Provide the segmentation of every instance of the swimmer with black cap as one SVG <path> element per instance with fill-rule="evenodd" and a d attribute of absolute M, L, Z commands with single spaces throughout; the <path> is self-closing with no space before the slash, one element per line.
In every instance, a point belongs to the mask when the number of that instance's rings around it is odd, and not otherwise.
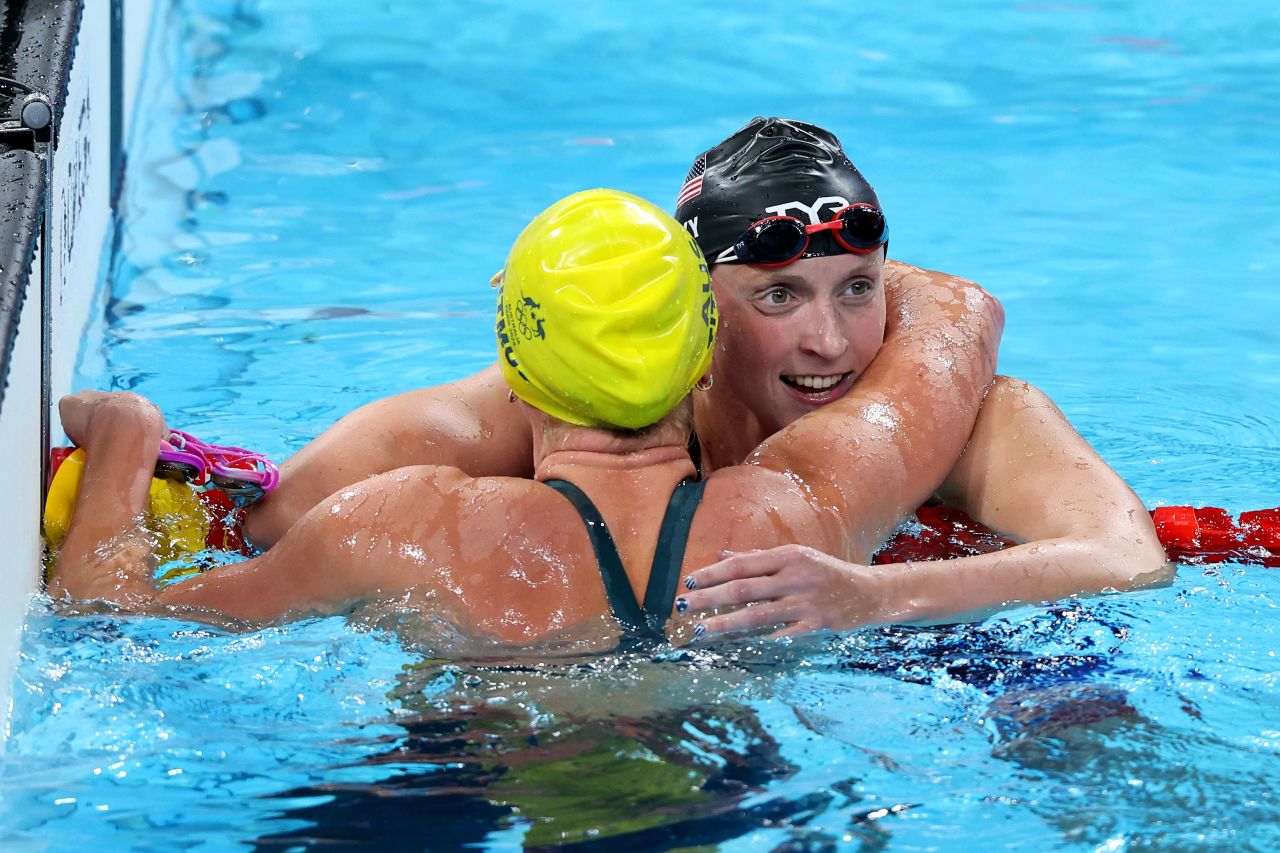
<path fill-rule="evenodd" d="M 696 238 L 720 278 L 733 283 L 723 288 L 728 336 L 723 339 L 713 387 L 697 397 L 698 434 L 708 469 L 741 461 L 762 440 L 803 415 L 846 395 L 871 364 L 884 342 L 887 310 L 884 271 L 889 229 L 878 197 L 831 134 L 813 125 L 777 119 L 758 119 L 697 158 L 678 198 L 676 216 Z M 946 289 L 944 298 L 952 299 L 956 288 Z M 976 407 L 964 414 L 976 418 Z"/>
<path fill-rule="evenodd" d="M 757 444 L 807 415 L 842 400 L 880 360 L 886 320 L 884 294 L 911 280 L 932 282 L 943 299 L 969 300 L 970 284 L 887 260 L 888 226 L 877 195 L 830 132 L 808 123 L 760 117 L 696 159 L 678 196 L 676 214 L 708 256 L 724 329 L 713 368 L 714 384 L 695 396 L 698 433 L 707 470 L 747 459 Z M 997 376 L 964 452 L 941 456 L 935 496 L 1025 544 L 999 552 L 944 562 L 900 565 L 879 592 L 903 602 L 903 617 L 914 620 L 1078 593 L 1128 588 L 1167 577 L 1163 554 L 1142 503 L 1035 387 Z M 850 577 L 865 577 L 871 570 L 804 549 L 785 548 L 734 556 L 691 575 L 690 611 L 708 614 L 705 624 L 711 633 L 772 627 L 785 614 L 801 613 L 811 626 L 846 628 L 840 600 Z M 886 426 L 878 451 L 910 457 L 912 434 L 895 427 L 911 417 L 903 401 L 873 399 L 862 405 L 861 419 Z M 945 348 L 923 367 L 945 383 L 954 364 Z M 914 309 L 902 299 L 887 313 L 892 327 Z M 849 483 L 850 488 L 885 488 L 879 483 Z M 878 452 L 863 443 L 847 452 Z"/>
<path fill-rule="evenodd" d="M 564 198 L 535 218 L 516 241 L 499 277 L 496 339 L 500 369 L 511 390 L 511 417 L 523 417 L 533 440 L 536 480 L 470 476 L 455 468 L 417 465 L 374 476 L 320 501 L 267 554 L 158 590 L 152 580 L 151 546 L 140 527 L 164 419 L 151 403 L 134 394 L 84 392 L 60 401 L 64 430 L 88 455 L 77 508 L 49 585 L 54 597 L 106 600 L 124 609 L 147 612 L 183 608 L 253 621 L 343 612 L 362 602 L 395 601 L 399 609 L 450 622 L 462 636 L 487 645 L 571 644 L 574 652 L 698 638 L 706 629 L 691 621 L 679 579 L 727 550 L 749 551 L 787 544 L 865 563 L 878 540 L 854 524 L 861 500 L 845 483 L 862 481 L 879 464 L 863 453 L 831 453 L 861 414 L 841 400 L 762 443 L 749 464 L 726 467 L 699 481 L 688 451 L 691 392 L 711 363 L 719 316 L 702 252 L 681 225 L 649 202 L 618 191 L 596 190 Z M 842 618 L 851 623 L 888 622 L 896 613 L 853 577 Z M 781 634 L 809 629 L 802 620 L 782 614 Z"/>

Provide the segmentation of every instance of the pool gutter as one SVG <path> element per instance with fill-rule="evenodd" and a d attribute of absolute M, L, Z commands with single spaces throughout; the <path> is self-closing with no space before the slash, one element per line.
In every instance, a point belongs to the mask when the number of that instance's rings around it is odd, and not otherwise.
<path fill-rule="evenodd" d="M 0 393 L 0 446 L 7 453 L 7 487 L 0 491 L 0 701 L 0 746 L 8 730 L 12 681 L 26 609 L 39 584 L 42 547 L 39 528 L 48 447 L 62 438 L 52 409 L 72 385 L 114 233 L 114 207 L 125 173 L 125 145 L 154 0 L 0 0 L 0 155 Z"/>

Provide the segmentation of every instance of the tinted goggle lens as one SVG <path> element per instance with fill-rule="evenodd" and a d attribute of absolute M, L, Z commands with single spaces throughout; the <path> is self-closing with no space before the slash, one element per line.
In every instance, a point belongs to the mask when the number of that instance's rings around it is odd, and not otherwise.
<path fill-rule="evenodd" d="M 797 257 L 803 253 L 808 243 L 808 237 L 801 223 L 797 220 L 790 218 L 777 218 L 755 224 L 744 236 L 743 241 L 753 262 L 765 264 L 782 262 Z"/>
<path fill-rule="evenodd" d="M 886 230 L 886 221 L 882 211 L 869 205 L 854 205 L 840 212 L 839 218 L 843 225 L 835 234 L 847 244 L 862 249 L 876 249 L 885 242 Z"/>

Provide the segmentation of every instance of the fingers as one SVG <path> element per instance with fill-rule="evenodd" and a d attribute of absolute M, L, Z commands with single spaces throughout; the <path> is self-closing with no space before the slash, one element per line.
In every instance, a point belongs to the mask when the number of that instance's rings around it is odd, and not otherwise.
<path fill-rule="evenodd" d="M 817 627 L 801 622 L 794 622 L 766 635 L 765 639 L 781 639 L 812 632 L 819 629 Z"/>
<path fill-rule="evenodd" d="M 63 429 L 70 440 L 77 445 L 83 444 L 84 435 L 87 429 L 88 418 L 91 410 L 91 405 L 79 395 L 64 396 L 59 402 L 59 414 Z"/>
<path fill-rule="evenodd" d="M 98 392 L 86 391 L 64 399 L 66 404 L 65 412 L 72 422 L 68 435 L 79 439 L 77 443 L 85 447 L 99 440 L 114 444 L 126 439 L 136 439 L 146 444 L 157 443 L 165 431 L 164 417 L 157 407 L 148 399 L 132 392 Z M 65 410 L 60 403 L 60 415 Z M 72 436 L 71 428 L 78 434 Z"/>
<path fill-rule="evenodd" d="M 781 597 L 785 593 L 784 584 L 774 577 L 752 577 L 727 582 L 708 589 L 697 589 L 684 594 L 677 599 L 676 608 L 678 612 L 698 613 L 710 610 L 739 607 L 744 605 L 768 601 Z"/>
<path fill-rule="evenodd" d="M 770 549 L 735 553 L 719 561 L 689 573 L 685 579 L 685 587 L 690 590 L 704 589 L 728 582 L 745 578 L 774 574 L 796 560 L 807 558 L 812 549 L 796 545 L 785 545 Z"/>
<path fill-rule="evenodd" d="M 706 618 L 699 623 L 703 630 L 695 636 L 702 638 L 721 634 L 750 632 L 782 626 L 786 629 L 795 619 L 792 608 L 781 602 L 767 602 L 753 606 L 741 608 L 730 612 Z"/>

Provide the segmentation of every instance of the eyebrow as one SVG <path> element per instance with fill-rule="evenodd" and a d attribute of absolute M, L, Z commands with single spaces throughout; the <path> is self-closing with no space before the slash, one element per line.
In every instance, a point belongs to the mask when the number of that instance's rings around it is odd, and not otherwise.
<path fill-rule="evenodd" d="M 784 272 L 780 269 L 767 276 L 762 276 L 759 281 L 751 285 L 752 290 L 777 284 L 798 285 L 808 288 L 818 287 L 806 277 L 793 272 Z M 870 270 L 856 270 L 840 278 L 838 283 L 843 284 L 859 279 L 874 279 Z"/>

